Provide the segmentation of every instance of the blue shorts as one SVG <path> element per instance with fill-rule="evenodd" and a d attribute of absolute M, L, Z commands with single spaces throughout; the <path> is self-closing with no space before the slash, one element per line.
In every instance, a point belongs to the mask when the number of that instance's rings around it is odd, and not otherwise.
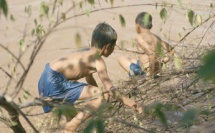
<path fill-rule="evenodd" d="M 134 76 L 139 75 L 143 75 L 146 73 L 144 72 L 143 72 L 140 65 L 140 61 L 138 59 L 136 65 L 135 63 L 131 63 L 130 66 L 130 70 L 133 71 Z M 131 78 L 132 75 L 129 71 L 129 75 Z"/>
<path fill-rule="evenodd" d="M 88 85 L 86 84 L 81 82 L 73 81 L 68 81 L 64 76 L 64 75 L 51 69 L 49 65 L 50 64 L 46 64 L 45 68 L 40 78 L 38 85 L 38 89 L 40 97 L 45 98 L 50 98 L 55 101 L 63 101 L 66 103 L 73 104 L 79 97 L 85 85 L 86 86 Z M 43 109 L 45 113 L 51 111 L 52 107 L 48 106 L 43 106 Z"/>

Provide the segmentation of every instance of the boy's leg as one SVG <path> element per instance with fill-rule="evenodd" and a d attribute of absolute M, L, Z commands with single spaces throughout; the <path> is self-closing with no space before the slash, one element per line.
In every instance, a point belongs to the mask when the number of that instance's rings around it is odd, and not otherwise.
<path fill-rule="evenodd" d="M 139 55 L 140 62 L 141 64 L 141 68 L 144 68 L 146 72 L 146 75 L 150 74 L 149 73 L 149 59 L 148 55 L 144 54 L 140 54 L 142 55 Z"/>
<path fill-rule="evenodd" d="M 130 67 L 131 63 L 135 63 L 136 65 L 137 61 L 138 60 L 128 58 L 123 56 L 122 56 L 118 58 L 118 62 L 120 65 L 125 71 L 129 73 L 130 71 Z"/>
<path fill-rule="evenodd" d="M 102 97 L 103 99 L 102 95 L 99 95 L 103 92 L 97 87 L 93 86 L 88 85 L 90 86 L 85 86 L 82 91 L 81 95 L 80 95 L 78 100 L 83 100 L 91 98 L 95 96 L 96 98 L 93 100 L 89 102 L 88 103 L 86 106 L 92 109 L 96 109 L 101 105 Z M 72 132 L 75 132 L 77 128 L 81 123 L 82 122 L 87 119 L 90 115 L 89 113 L 80 111 L 71 121 L 67 122 L 66 127 L 65 125 L 65 129 L 68 133 Z"/>

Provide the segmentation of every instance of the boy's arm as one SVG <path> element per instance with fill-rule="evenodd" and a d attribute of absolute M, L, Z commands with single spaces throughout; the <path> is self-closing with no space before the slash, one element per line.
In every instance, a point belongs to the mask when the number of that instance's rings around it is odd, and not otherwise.
<path fill-rule="evenodd" d="M 98 86 L 92 74 L 85 77 L 87 83 L 90 85 L 98 87 Z"/>
<path fill-rule="evenodd" d="M 169 44 L 169 43 L 162 41 L 161 40 L 162 43 L 161 44 L 164 50 L 165 49 L 169 54 L 173 55 L 174 51 L 174 48 L 170 45 Z"/>
<path fill-rule="evenodd" d="M 101 58 L 97 59 L 95 66 L 96 64 L 96 68 L 99 78 L 101 81 L 103 85 L 105 90 L 107 91 L 111 90 L 110 89 L 113 85 L 109 78 L 107 74 L 107 70 L 106 65 L 103 59 L 100 57 Z"/>
<path fill-rule="evenodd" d="M 142 108 L 132 100 L 125 96 L 120 93 L 117 89 L 117 88 L 114 87 L 108 76 L 107 71 L 106 65 L 103 59 L 101 58 L 97 61 L 96 62 L 96 67 L 98 75 L 105 89 L 105 91 L 109 91 L 108 94 L 109 95 L 126 105 L 130 107 L 136 111 L 140 113 L 142 112 Z M 107 100 L 109 96 L 105 95 L 106 100 Z"/>
<path fill-rule="evenodd" d="M 166 42 L 162 41 L 161 40 L 161 45 L 163 49 L 167 51 L 167 53 L 165 53 L 169 56 L 165 59 L 164 58 L 164 63 L 168 62 L 170 58 L 171 57 L 172 57 L 175 52 L 174 48 Z"/>

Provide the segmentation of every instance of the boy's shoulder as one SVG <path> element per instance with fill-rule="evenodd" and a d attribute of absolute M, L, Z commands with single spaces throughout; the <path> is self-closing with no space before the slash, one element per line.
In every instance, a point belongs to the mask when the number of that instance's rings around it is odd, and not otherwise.
<path fill-rule="evenodd" d="M 135 38 L 136 41 L 141 42 L 151 42 L 151 39 L 152 41 L 155 37 L 155 35 L 151 33 L 140 33 L 142 34 L 137 34 Z"/>

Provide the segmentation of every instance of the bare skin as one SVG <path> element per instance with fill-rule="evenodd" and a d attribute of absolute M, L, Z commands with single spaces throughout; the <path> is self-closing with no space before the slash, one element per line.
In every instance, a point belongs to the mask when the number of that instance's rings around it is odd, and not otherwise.
<path fill-rule="evenodd" d="M 167 43 L 163 41 L 157 36 L 150 32 L 150 29 L 146 29 L 142 28 L 139 24 L 136 24 L 136 30 L 137 34 L 135 38 L 135 39 L 137 43 L 137 50 L 141 52 L 145 51 L 143 52 L 146 54 L 141 54 L 139 55 L 139 59 L 141 64 L 141 68 L 144 68 L 143 72 L 144 71 L 146 71 L 147 75 L 154 75 L 160 72 L 162 67 L 163 63 L 167 63 L 170 59 L 171 55 L 172 57 L 174 53 L 174 51 L 171 46 Z M 131 63 L 136 63 L 137 61 L 137 59 L 132 59 L 125 57 L 120 57 L 118 60 L 119 64 L 128 72 L 130 71 L 130 67 L 129 69 Z M 158 52 L 158 48 L 160 47 L 162 51 L 165 51 L 165 57 L 161 58 L 160 54 Z"/>
<path fill-rule="evenodd" d="M 89 85 L 84 87 L 82 92 L 78 100 L 82 100 L 90 98 L 97 96 L 96 99 L 92 100 L 93 101 L 88 102 L 86 106 L 91 108 L 92 109 L 97 109 L 101 104 L 102 99 L 103 99 L 102 95 L 97 95 L 102 93 L 101 89 L 97 87 L 97 84 L 95 80 L 92 75 L 92 74 L 97 72 L 100 79 L 105 89 L 105 91 L 109 91 L 109 93 L 104 95 L 106 100 L 107 100 L 109 96 L 112 96 L 118 100 L 136 111 L 140 113 L 142 112 L 142 108 L 132 100 L 122 95 L 120 96 L 122 97 L 115 97 L 115 90 L 111 91 L 110 92 L 110 88 L 114 86 L 113 85 L 107 73 L 107 70 L 106 65 L 103 59 L 102 60 L 102 56 L 107 57 L 113 52 L 114 48 L 115 45 L 113 45 L 107 44 L 109 45 L 105 45 L 102 49 L 92 48 L 90 50 L 86 51 L 79 52 L 73 53 L 67 56 L 65 56 L 50 63 L 50 67 L 54 70 L 61 73 L 65 76 L 67 80 L 77 80 L 85 77 L 86 80 Z M 81 122 L 87 119 L 90 115 L 89 113 L 83 112 L 79 112 L 71 121 L 67 122 L 66 126 L 65 127 L 65 132 L 70 133 L 74 133 Z"/>

